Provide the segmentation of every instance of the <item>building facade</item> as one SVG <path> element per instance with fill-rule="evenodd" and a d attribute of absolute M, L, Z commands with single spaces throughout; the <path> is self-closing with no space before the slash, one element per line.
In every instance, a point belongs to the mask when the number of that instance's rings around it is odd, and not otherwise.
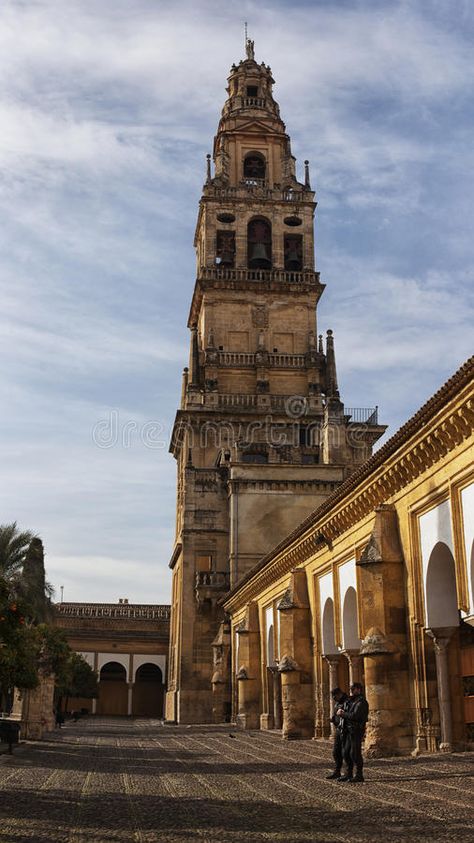
<path fill-rule="evenodd" d="M 371 454 L 372 446 L 385 429 L 378 424 L 377 409 L 357 410 L 344 408 L 338 389 L 333 334 L 327 330 L 325 345 L 317 330 L 316 307 L 324 288 L 315 267 L 314 244 L 315 193 L 311 188 L 307 161 L 303 181 L 298 181 L 289 138 L 274 97 L 271 67 L 255 62 L 253 43 L 248 41 L 246 59 L 231 67 L 225 102 L 214 143 L 213 165 L 208 154 L 207 177 L 200 202 L 195 238 L 197 277 L 189 313 L 190 347 L 189 367 L 184 370 L 181 403 L 176 416 L 170 449 L 177 462 L 176 540 L 170 564 L 173 571 L 170 648 L 166 718 L 181 723 L 219 721 L 230 714 L 230 698 L 211 693 L 211 677 L 215 690 L 221 683 L 227 632 L 218 600 L 240 581 L 263 555 L 321 503 Z"/>
<path fill-rule="evenodd" d="M 365 748 L 369 755 L 474 748 L 474 358 L 470 359 L 382 448 L 270 554 L 265 557 L 224 599 L 231 621 L 226 647 L 232 644 L 232 683 L 235 719 L 245 728 L 283 728 L 283 738 L 328 736 L 331 687 L 347 688 L 351 680 L 362 680 L 371 709 Z"/>
<path fill-rule="evenodd" d="M 170 606 L 131 604 L 126 600 L 120 600 L 118 604 L 78 603 L 61 603 L 56 605 L 56 625 L 65 631 L 70 647 L 82 656 L 97 673 L 99 678 L 99 699 L 70 699 L 67 706 L 71 710 L 87 709 L 91 714 L 163 717 L 169 638 Z"/>

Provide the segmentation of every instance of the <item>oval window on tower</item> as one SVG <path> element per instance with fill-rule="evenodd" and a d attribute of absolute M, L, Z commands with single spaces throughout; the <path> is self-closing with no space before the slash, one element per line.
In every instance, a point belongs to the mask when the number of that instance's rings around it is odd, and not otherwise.
<path fill-rule="evenodd" d="M 233 223 L 235 220 L 235 215 L 229 212 L 221 212 L 217 214 L 217 220 L 222 223 Z"/>

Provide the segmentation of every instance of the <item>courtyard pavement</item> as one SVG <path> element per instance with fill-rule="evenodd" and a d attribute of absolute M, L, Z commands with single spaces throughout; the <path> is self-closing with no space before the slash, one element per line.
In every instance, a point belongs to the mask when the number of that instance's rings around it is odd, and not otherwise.
<path fill-rule="evenodd" d="M 474 756 L 466 753 L 403 759 L 370 760 L 366 766 L 366 784 L 350 785 L 327 781 L 324 776 L 331 770 L 330 747 L 326 741 L 282 742 L 279 735 L 266 732 L 242 733 L 228 726 L 170 727 L 153 720 L 98 718 L 69 723 L 44 741 L 21 744 L 11 756 L 0 756 L 0 842 L 5 843 L 95 843 L 99 841 L 154 843 L 276 841 L 284 843 L 348 841 L 346 843 L 474 840 Z"/>

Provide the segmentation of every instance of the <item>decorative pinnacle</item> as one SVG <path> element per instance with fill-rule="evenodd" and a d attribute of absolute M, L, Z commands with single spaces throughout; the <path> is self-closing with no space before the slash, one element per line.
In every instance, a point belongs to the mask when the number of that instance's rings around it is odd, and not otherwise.
<path fill-rule="evenodd" d="M 206 155 L 207 163 L 207 183 L 209 184 L 211 181 L 211 156 L 209 153 Z"/>
<path fill-rule="evenodd" d="M 309 161 L 305 159 L 304 163 L 305 167 L 305 189 L 311 190 L 310 178 L 309 171 Z"/>

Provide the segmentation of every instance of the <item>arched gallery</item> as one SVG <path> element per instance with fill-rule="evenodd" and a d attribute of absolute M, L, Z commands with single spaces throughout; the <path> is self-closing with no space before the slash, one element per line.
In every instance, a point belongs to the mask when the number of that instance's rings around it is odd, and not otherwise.
<path fill-rule="evenodd" d="M 68 699 L 68 710 L 83 710 L 89 713 L 107 716 L 126 716 L 162 718 L 163 712 L 169 639 L 170 606 L 129 604 L 125 599 L 116 604 L 61 603 L 57 607 L 57 622 L 66 632 L 70 646 L 83 656 L 99 677 L 99 695 L 97 699 Z"/>
<path fill-rule="evenodd" d="M 347 689 L 352 680 L 363 681 L 371 710 L 366 745 L 371 755 L 474 748 L 474 550 L 473 389 L 474 361 L 472 357 L 371 459 L 349 477 L 335 493 L 242 579 L 222 602 L 231 619 L 228 637 L 232 654 L 230 670 L 234 718 L 245 728 L 282 728 L 286 738 L 329 736 L 330 689 L 337 686 Z M 218 720 L 227 665 L 222 645 L 216 655 L 219 668 L 214 674 L 215 712 Z"/>

